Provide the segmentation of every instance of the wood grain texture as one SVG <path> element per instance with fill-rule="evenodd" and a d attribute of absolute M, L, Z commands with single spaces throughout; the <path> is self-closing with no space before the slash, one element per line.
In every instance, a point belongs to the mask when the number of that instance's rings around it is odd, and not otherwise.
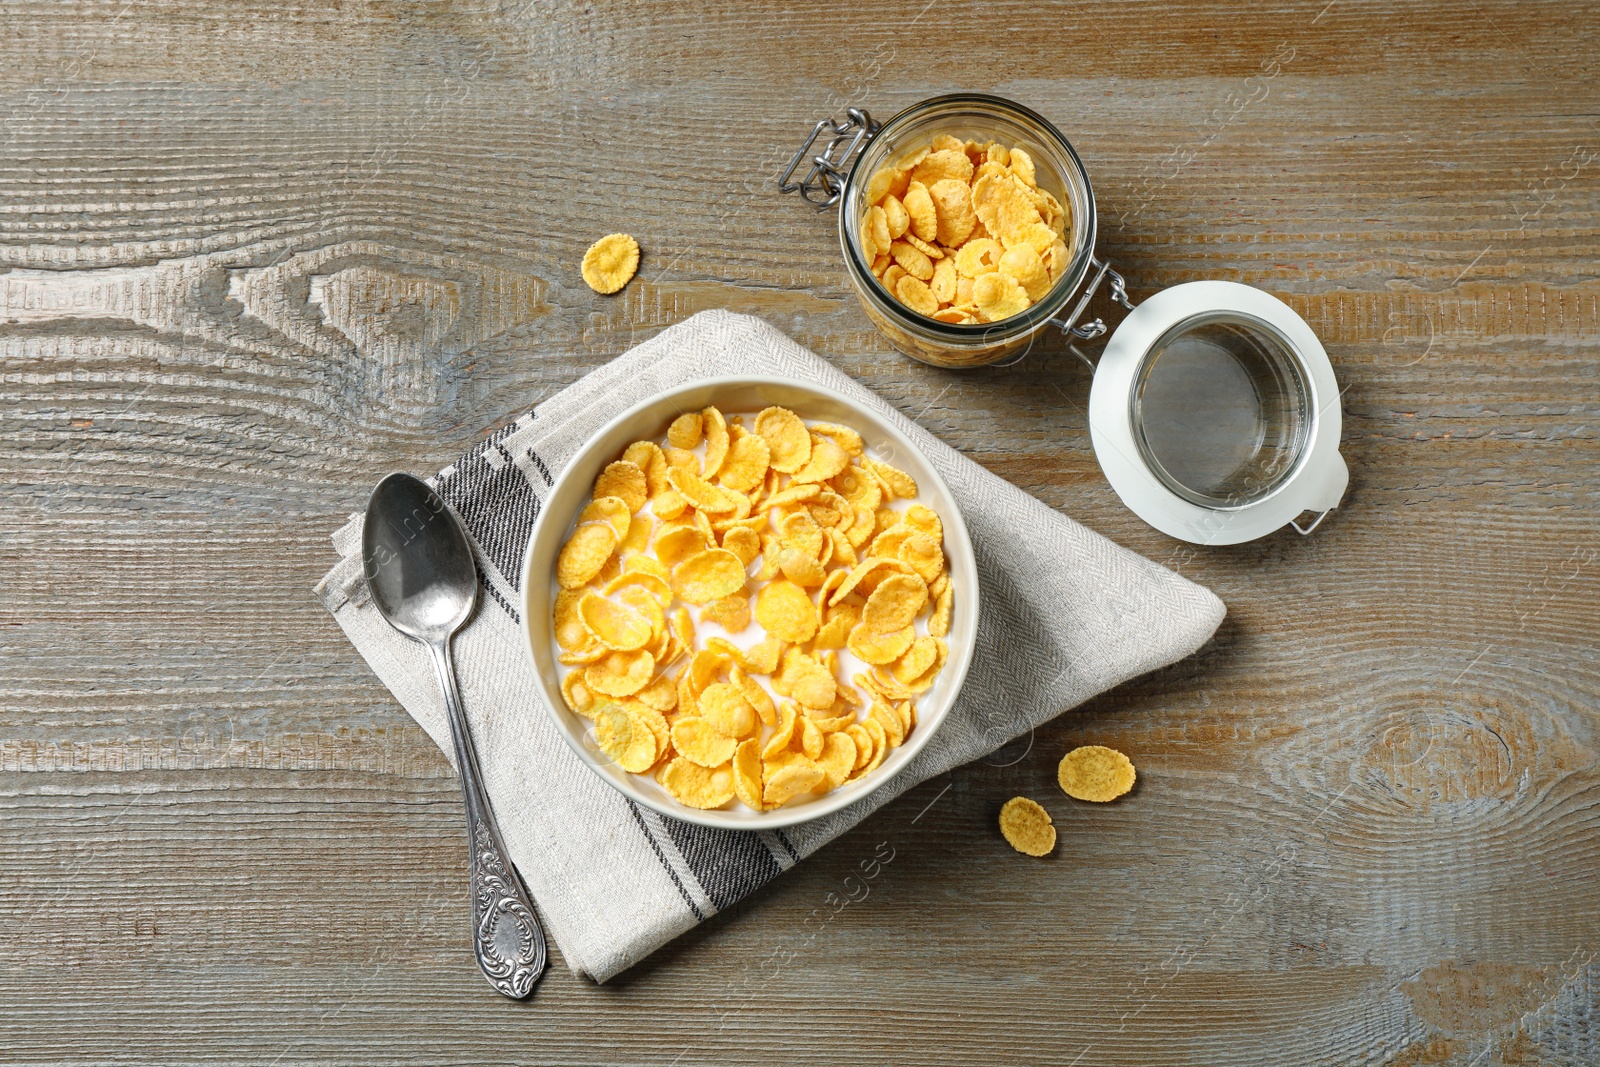
<path fill-rule="evenodd" d="M 287 5 L 246 0 L 8 0 L 0 40 L 0 577 L 0 1062 L 67 1064 L 835 1063 L 1588 1065 L 1600 1062 L 1600 622 L 1600 276 L 1600 79 L 1595 5 L 1318 0 L 1268 3 L 675 5 L 458 0 Z M 667 325 L 709 306 L 763 314 L 983 465 L 1096 529 L 1218 591 L 1230 617 L 1201 654 L 1078 709 L 996 756 L 925 784 L 763 891 L 601 989 L 575 983 L 558 964 L 529 1005 L 503 1003 L 477 977 L 467 943 L 463 820 L 449 765 L 379 686 L 309 593 L 332 558 L 326 536 L 389 469 L 434 470 L 484 433 Z M 1003 93 L 1061 124 L 1087 162 L 1102 210 L 1102 244 L 1138 297 L 1195 277 L 1243 280 L 1283 296 L 1325 339 L 1344 392 L 1350 496 L 1317 534 L 1207 550 L 1166 540 L 1121 508 L 1095 464 L 1085 423 L 1088 372 L 1054 340 L 1016 367 L 955 374 L 903 360 L 874 332 L 845 283 L 831 220 L 771 192 L 770 179 L 811 121 L 854 103 L 881 115 L 953 87 Z M 1135 794 L 1105 808 L 1070 803 L 1052 784 L 1058 755 L 1084 741 L 1119 746 L 1141 769 Z M 1047 803 L 1061 831 L 1057 855 L 1038 863 L 1010 854 L 993 827 L 1000 802 L 1020 792 Z M 616 298 L 588 292 L 576 264 L 591 239 L 621 228 L 645 246 L 640 277 Z M 1292 54 L 1255 94 L 1263 61 Z M 884 844 L 894 860 L 859 880 Z"/>

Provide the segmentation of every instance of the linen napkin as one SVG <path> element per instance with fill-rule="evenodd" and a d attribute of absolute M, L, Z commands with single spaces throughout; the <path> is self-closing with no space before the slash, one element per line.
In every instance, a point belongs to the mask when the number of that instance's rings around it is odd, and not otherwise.
<path fill-rule="evenodd" d="M 454 639 L 460 683 L 489 794 L 508 848 L 557 946 L 573 972 L 602 983 L 709 916 L 727 908 L 914 785 L 988 753 L 1014 737 L 1122 681 L 1188 656 L 1210 638 L 1226 610 L 1214 594 L 1088 530 L 961 456 L 825 361 L 757 318 L 708 310 L 660 333 L 503 427 L 430 480 L 464 523 L 474 543 L 486 595 L 472 622 Z M 564 465 L 596 430 L 628 406 L 684 381 L 733 373 L 769 374 L 807 380 L 871 406 L 907 433 L 944 477 L 960 504 L 976 554 L 982 602 L 975 657 L 961 695 L 938 732 L 913 762 L 868 797 L 829 817 L 778 831 L 730 831 L 702 828 L 634 805 L 581 764 L 559 736 L 537 692 L 519 629 L 520 564 L 541 500 Z M 391 630 L 368 599 L 360 562 L 361 519 L 358 514 L 332 536 L 341 559 L 316 587 L 318 596 L 377 675 L 448 757 L 453 759 L 446 716 L 425 648 Z"/>

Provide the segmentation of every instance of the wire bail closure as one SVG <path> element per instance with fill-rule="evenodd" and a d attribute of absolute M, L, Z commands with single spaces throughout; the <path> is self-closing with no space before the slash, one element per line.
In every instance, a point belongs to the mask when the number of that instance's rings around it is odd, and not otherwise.
<path fill-rule="evenodd" d="M 840 198 L 854 158 L 881 126 L 864 108 L 847 108 L 845 120 L 837 122 L 829 118 L 818 121 L 778 179 L 779 193 L 799 192 L 802 198 L 820 211 L 836 203 Z M 803 179 L 795 180 L 795 175 L 808 154 L 825 134 L 827 138 L 826 148 L 811 158 L 812 168 Z"/>

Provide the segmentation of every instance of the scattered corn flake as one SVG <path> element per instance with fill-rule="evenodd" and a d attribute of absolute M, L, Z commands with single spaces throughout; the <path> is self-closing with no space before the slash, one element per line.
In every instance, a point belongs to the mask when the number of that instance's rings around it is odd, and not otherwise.
<path fill-rule="evenodd" d="M 675 469 L 687 469 L 698 474 L 700 470 L 700 461 L 698 456 L 692 451 L 682 449 L 669 445 L 663 448 L 663 456 L 669 472 Z"/>
<path fill-rule="evenodd" d="M 867 459 L 864 464 L 898 497 L 906 499 L 915 498 L 918 494 L 918 485 L 911 475 L 887 463 L 877 460 Z"/>
<path fill-rule="evenodd" d="M 803 712 L 797 719 L 796 732 L 801 753 L 810 759 L 815 760 L 822 754 L 824 743 L 824 734 L 813 718 Z"/>
<path fill-rule="evenodd" d="M 890 194 L 886 194 L 882 201 L 881 206 L 885 214 L 888 234 L 891 241 L 901 237 L 908 231 L 910 224 L 909 213 L 900 199 Z M 887 243 L 881 247 L 886 251 Z"/>
<path fill-rule="evenodd" d="M 741 688 L 731 682 L 713 682 L 701 694 L 697 703 L 701 717 L 714 729 L 725 736 L 740 739 L 747 737 L 756 730 L 757 717 L 754 709 L 745 697 Z"/>
<path fill-rule="evenodd" d="M 771 634 L 766 638 L 743 651 L 742 661 L 744 668 L 752 674 L 770 674 L 777 668 L 785 642 L 780 638 Z"/>
<path fill-rule="evenodd" d="M 919 183 L 931 190 L 932 186 L 943 180 L 952 180 L 964 185 L 970 181 L 975 168 L 963 149 L 944 148 L 932 152 L 912 169 L 909 180 L 914 184 Z"/>
<path fill-rule="evenodd" d="M 972 203 L 979 220 L 990 234 L 1003 242 L 1021 233 L 1040 221 L 1040 215 L 1029 194 L 1027 186 L 1008 174 L 995 174 L 984 178 L 975 183 L 972 189 Z"/>
<path fill-rule="evenodd" d="M 890 247 L 890 254 L 903 273 L 896 277 L 894 283 L 897 290 L 901 281 L 907 277 L 922 281 L 932 280 L 933 272 L 932 259 L 924 252 L 906 240 L 896 240 Z M 888 284 L 888 275 L 886 274 L 884 283 Z"/>
<path fill-rule="evenodd" d="M 612 761 L 629 773 L 641 773 L 649 769 L 657 760 L 660 749 L 656 735 L 642 719 L 632 710 L 615 703 L 596 709 L 594 716 L 594 731 L 597 745 Z"/>
<path fill-rule="evenodd" d="M 1037 188 L 1034 163 L 1031 156 L 1023 148 L 1012 148 L 1009 155 L 1009 168 L 1011 173 L 1030 187 Z"/>
<path fill-rule="evenodd" d="M 742 499 L 748 507 L 748 498 L 731 490 L 713 484 L 694 472 L 682 467 L 672 469 L 668 475 L 671 485 L 689 504 L 700 512 L 715 513 L 729 513 L 737 510 Z"/>
<path fill-rule="evenodd" d="M 632 236 L 620 233 L 613 233 L 598 240 L 589 247 L 582 259 L 581 272 L 584 281 L 597 293 L 608 295 L 621 290 L 637 271 L 640 254 L 639 244 Z"/>
<path fill-rule="evenodd" d="M 939 301 L 927 284 L 917 278 L 908 275 L 899 280 L 894 293 L 904 305 L 921 314 L 932 316 L 939 310 Z"/>
<path fill-rule="evenodd" d="M 924 254 L 931 261 L 936 261 L 945 258 L 945 252 L 936 244 L 925 241 L 908 232 L 904 238 L 905 242 Z"/>
<path fill-rule="evenodd" d="M 826 578 L 826 572 L 823 566 L 815 557 L 793 548 L 784 548 L 779 557 L 779 568 L 784 577 L 802 587 L 810 588 L 822 585 Z"/>
<path fill-rule="evenodd" d="M 591 638 L 578 611 L 578 606 L 586 591 L 581 589 L 561 589 L 557 595 L 553 610 L 553 629 L 558 645 L 564 650 L 571 651 L 579 649 L 588 643 Z"/>
<path fill-rule="evenodd" d="M 855 429 L 835 423 L 825 422 L 816 422 L 810 428 L 812 433 L 830 437 L 852 457 L 859 457 L 864 454 L 865 446 L 863 438 Z"/>
<path fill-rule="evenodd" d="M 887 745 L 891 748 L 899 747 L 905 741 L 905 727 L 903 722 L 890 706 L 879 700 L 873 700 L 869 710 L 870 718 L 878 723 L 884 732 Z"/>
<path fill-rule="evenodd" d="M 620 543 L 626 538 L 633 523 L 631 511 L 625 501 L 615 496 L 602 495 L 594 497 L 579 513 L 578 524 L 582 525 L 593 522 L 604 522 L 610 524 L 616 532 Z"/>
<path fill-rule="evenodd" d="M 771 697 L 762 686 L 747 675 L 738 664 L 729 668 L 730 681 L 736 686 L 765 726 L 775 726 L 777 722 L 776 709 Z"/>
<path fill-rule="evenodd" d="M 873 744 L 873 755 L 867 764 L 854 773 L 859 776 L 869 773 L 881 765 L 889 750 L 886 736 L 881 724 L 869 715 L 861 724 L 870 736 Z"/>
<path fill-rule="evenodd" d="M 976 278 L 984 274 L 997 271 L 1005 250 L 999 242 L 989 238 L 968 240 L 958 251 L 954 259 L 958 275 L 968 278 Z"/>
<path fill-rule="evenodd" d="M 1052 284 L 1050 276 L 1039 254 L 1029 245 L 1024 244 L 1007 250 L 1001 257 L 999 272 L 1017 281 L 1025 290 L 1030 300 L 1036 302 L 1048 292 Z"/>
<path fill-rule="evenodd" d="M 645 687 L 635 694 L 635 698 L 643 704 L 660 712 L 672 711 L 677 705 L 678 699 L 677 688 L 668 674 L 660 674 Z"/>
<path fill-rule="evenodd" d="M 1025 797 L 1017 796 L 1006 802 L 999 814 L 999 827 L 1005 839 L 1017 852 L 1040 858 L 1047 855 L 1055 848 L 1056 832 L 1049 813 L 1035 801 Z"/>
<path fill-rule="evenodd" d="M 917 680 L 932 665 L 937 657 L 937 645 L 933 636 L 918 637 L 907 650 L 892 666 L 892 672 L 897 681 L 904 684 Z"/>
<path fill-rule="evenodd" d="M 568 673 L 564 679 L 561 688 L 564 699 L 570 709 L 575 713 L 585 717 L 591 717 L 596 706 L 595 696 L 584 683 L 584 672 L 575 670 Z"/>
<path fill-rule="evenodd" d="M 928 535 L 913 531 L 901 541 L 897 554 L 900 559 L 907 564 L 926 582 L 931 582 L 943 571 L 944 561 L 942 549 L 938 542 Z"/>
<path fill-rule="evenodd" d="M 798 719 L 797 713 L 793 705 L 787 703 L 778 709 L 778 723 L 773 732 L 767 739 L 762 749 L 762 760 L 769 760 L 787 751 L 794 738 Z"/>
<path fill-rule="evenodd" d="M 978 221 L 972 202 L 971 187 L 963 180 L 948 178 L 929 185 L 929 194 L 936 211 L 936 234 L 939 244 L 956 249 L 969 239 Z"/>
<path fill-rule="evenodd" d="M 698 526 L 691 524 L 665 525 L 657 534 L 654 541 L 654 547 L 657 559 L 668 568 L 675 567 L 685 559 L 711 546 L 705 534 Z"/>
<path fill-rule="evenodd" d="M 724 733 L 706 719 L 697 715 L 686 715 L 678 718 L 671 726 L 671 738 L 674 749 L 684 758 L 703 767 L 717 767 L 731 759 L 738 743 L 736 739 Z"/>
<path fill-rule="evenodd" d="M 1064 792 L 1076 799 L 1100 803 L 1112 801 L 1130 791 L 1136 780 L 1136 771 L 1128 757 L 1119 751 L 1099 745 L 1091 745 L 1077 748 L 1067 753 L 1058 765 L 1058 783 Z"/>
<path fill-rule="evenodd" d="M 843 732 L 854 741 L 856 748 L 855 764 L 851 773 L 861 770 L 872 758 L 874 750 L 874 744 L 871 734 L 859 722 L 846 727 Z"/>
<path fill-rule="evenodd" d="M 827 735 L 823 750 L 817 760 L 818 765 L 822 770 L 830 790 L 839 788 L 848 778 L 855 766 L 858 754 L 856 741 L 846 732 L 834 732 Z"/>
<path fill-rule="evenodd" d="M 791 671 L 786 672 L 785 681 L 790 695 L 797 703 L 806 708 L 823 709 L 831 707 L 836 696 L 837 682 L 832 672 L 814 660 L 806 659 L 795 665 Z"/>
<path fill-rule="evenodd" d="M 953 260 L 948 258 L 939 261 L 935 266 L 934 275 L 929 287 L 931 295 L 938 306 L 947 304 L 955 297 L 958 281 L 958 274 Z M 937 308 L 931 313 L 933 317 L 938 318 L 941 309 Z M 953 311 L 958 309 L 946 308 L 944 310 Z"/>
<path fill-rule="evenodd" d="M 928 623 L 928 632 L 930 636 L 939 637 L 944 637 L 948 635 L 950 626 L 953 600 L 953 595 L 951 587 L 947 585 L 940 593 L 936 601 L 934 611 Z"/>
<path fill-rule="evenodd" d="M 798 511 L 783 518 L 778 525 L 778 533 L 784 544 L 815 560 L 821 556 L 824 544 L 825 536 L 814 518 L 809 511 Z"/>

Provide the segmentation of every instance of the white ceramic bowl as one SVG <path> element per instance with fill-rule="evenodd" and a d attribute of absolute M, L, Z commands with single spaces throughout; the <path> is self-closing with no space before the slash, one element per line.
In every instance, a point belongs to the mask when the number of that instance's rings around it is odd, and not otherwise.
<path fill-rule="evenodd" d="M 858 801 L 895 776 L 936 734 L 960 690 L 974 651 L 978 614 L 978 579 L 971 546 L 961 513 L 949 488 L 920 451 L 895 426 L 858 403 L 809 383 L 773 377 L 719 377 L 689 383 L 651 398 L 622 413 L 600 430 L 563 469 L 536 521 L 521 573 L 523 631 L 543 701 L 573 752 L 600 777 L 629 798 L 669 816 L 707 826 L 749 830 L 781 828 L 825 816 Z M 907 471 L 918 481 L 919 499 L 942 517 L 946 561 L 953 585 L 953 606 L 947 663 L 928 692 L 917 701 L 918 723 L 905 744 L 894 750 L 874 772 L 823 796 L 799 798 L 774 811 L 701 810 L 678 803 L 649 776 L 625 773 L 594 746 L 588 721 L 569 711 L 561 695 L 552 626 L 555 561 L 599 472 L 638 439 L 661 441 L 670 422 L 683 412 L 700 410 L 710 404 L 727 413 L 755 412 L 774 404 L 790 408 L 805 419 L 837 422 L 858 430 L 872 454 Z"/>

